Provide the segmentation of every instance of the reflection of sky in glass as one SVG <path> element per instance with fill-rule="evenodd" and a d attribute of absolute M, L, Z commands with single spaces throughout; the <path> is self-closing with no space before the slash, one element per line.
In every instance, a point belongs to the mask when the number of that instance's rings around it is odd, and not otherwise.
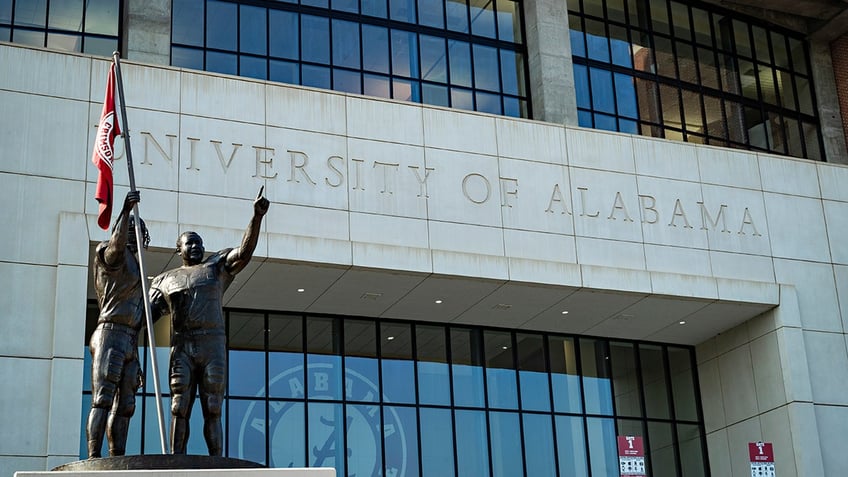
<path fill-rule="evenodd" d="M 421 461 L 424 477 L 453 477 L 454 473 L 454 448 L 451 415 L 451 411 L 447 409 L 429 408 L 420 408 L 421 440 Z"/>
<path fill-rule="evenodd" d="M 525 442 L 531 444 L 525 446 L 526 463 L 528 476 L 556 475 L 554 454 L 552 422 L 549 415 L 529 414 L 523 414 L 523 433 Z M 519 475 L 514 473 L 505 475 Z"/>
<path fill-rule="evenodd" d="M 521 448 L 521 433 L 518 413 L 492 412 L 489 415 L 490 428 L 492 471 L 492 477 L 506 477 L 519 476 L 524 474 L 523 470 Z M 526 442 L 531 443 L 527 448 L 536 446 L 536 436 L 529 436 L 525 434 Z M 555 475 L 555 473 L 527 473 L 531 476 Z M 527 418 L 533 419 L 528 413 L 525 417 L 525 429 L 528 423 Z M 551 416 L 545 416 L 549 422 Z"/>
<path fill-rule="evenodd" d="M 486 416 L 484 411 L 456 410 L 455 415 L 456 423 L 455 427 L 456 431 L 457 477 L 476 477 L 489 474 L 489 465 L 487 439 Z"/>

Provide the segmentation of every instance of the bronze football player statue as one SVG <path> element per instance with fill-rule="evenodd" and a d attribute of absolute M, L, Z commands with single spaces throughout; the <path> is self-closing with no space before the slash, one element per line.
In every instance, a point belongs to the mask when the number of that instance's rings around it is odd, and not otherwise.
<path fill-rule="evenodd" d="M 260 190 L 254 204 L 254 211 L 239 247 L 225 249 L 213 254 L 204 260 L 204 250 L 202 238 L 195 232 L 183 232 L 176 242 L 176 250 L 184 262 L 181 267 L 164 272 L 155 278 L 151 285 L 150 296 L 154 319 L 170 314 L 172 322 L 170 367 L 171 417 L 170 441 L 172 454 L 185 454 L 189 435 L 189 419 L 198 389 L 204 420 L 204 436 L 210 456 L 221 456 L 223 449 L 222 409 L 227 380 L 227 358 L 225 328 L 222 298 L 235 276 L 249 263 L 257 244 L 262 220 L 270 205 Z"/>
<path fill-rule="evenodd" d="M 94 286 L 100 310 L 96 328 L 90 339 L 92 395 L 92 403 L 86 426 L 86 433 L 89 459 L 101 457 L 101 449 L 105 432 L 111 457 L 125 455 L 129 422 L 135 410 L 135 394 L 142 380 L 138 354 L 138 335 L 143 323 L 144 308 L 133 215 L 129 215 L 134 205 L 141 200 L 138 190 L 127 194 L 123 207 L 116 220 L 110 239 L 96 245 L 94 261 Z M 147 247 L 150 239 L 143 221 L 140 221 L 143 247 Z"/>

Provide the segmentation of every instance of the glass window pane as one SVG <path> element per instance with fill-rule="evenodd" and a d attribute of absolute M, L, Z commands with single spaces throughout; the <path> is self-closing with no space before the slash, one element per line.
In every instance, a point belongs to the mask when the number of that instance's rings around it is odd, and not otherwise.
<path fill-rule="evenodd" d="M 550 397 L 547 368 L 545 362 L 545 351 L 543 345 L 544 336 L 532 334 L 516 334 L 519 376 L 521 396 L 521 408 L 525 410 L 550 411 Z"/>
<path fill-rule="evenodd" d="M 363 67 L 365 70 L 384 73 L 389 73 L 388 36 L 388 29 L 384 28 L 367 25 L 362 25 L 362 43 Z M 388 97 L 388 93 L 387 95 L 382 97 Z"/>
<path fill-rule="evenodd" d="M 461 42 L 453 40 L 448 41 L 449 54 L 450 76 L 450 83 L 455 86 L 462 86 L 471 87 L 472 83 L 471 78 L 471 51 L 469 43 Z"/>
<path fill-rule="evenodd" d="M 303 363 L 303 355 L 300 353 L 294 353 L 281 351 L 277 352 L 271 351 L 268 356 L 269 378 L 269 385 L 268 394 L 270 397 L 291 398 L 301 398 L 305 397 L 305 383 Z"/>
<path fill-rule="evenodd" d="M 609 40 L 605 31 L 604 24 L 598 21 L 589 20 L 585 20 L 587 51 L 587 56 L 591 59 L 609 63 L 610 61 Z"/>
<path fill-rule="evenodd" d="M 800 111 L 802 114 L 813 115 L 815 109 L 812 98 L 811 84 L 807 78 L 796 76 L 796 89 Z"/>
<path fill-rule="evenodd" d="M 53 49 L 75 52 L 81 52 L 82 48 L 82 37 L 77 35 L 73 35 L 53 33 L 48 33 L 47 38 L 47 47 Z"/>
<path fill-rule="evenodd" d="M 808 64 L 808 56 L 806 46 L 806 44 L 800 40 L 793 38 L 788 38 L 793 70 L 797 73 L 804 74 L 808 74 L 807 62 Z"/>
<path fill-rule="evenodd" d="M 588 477 L 588 473 L 583 422 L 583 418 L 573 416 L 555 415 L 557 449 L 559 472 L 560 476 Z"/>
<path fill-rule="evenodd" d="M 582 381 L 585 398 L 586 412 L 592 414 L 599 414 L 612 415 L 612 399 L 609 360 L 609 350 L 606 342 L 582 337 L 579 342 L 580 350 L 580 361 L 582 369 Z"/>
<path fill-rule="evenodd" d="M 457 88 L 451 88 L 451 107 L 459 109 L 473 110 L 473 96 L 471 91 L 463 89 Z"/>
<path fill-rule="evenodd" d="M 587 15 L 592 15 L 598 17 L 603 18 L 604 15 L 603 10 L 603 0 L 583 0 L 583 12 Z"/>
<path fill-rule="evenodd" d="M 299 66 L 297 63 L 284 61 L 270 60 L 269 65 L 269 80 L 292 84 L 299 84 Z"/>
<path fill-rule="evenodd" d="M 787 145 L 784 135 L 783 119 L 780 114 L 772 112 L 768 112 L 767 129 L 769 133 L 769 148 L 770 150 L 779 154 L 785 154 Z"/>
<path fill-rule="evenodd" d="M 610 346 L 613 385 L 615 392 L 616 414 L 623 416 L 642 416 L 642 401 L 638 378 L 638 372 L 636 366 L 636 358 L 634 346 L 630 343 L 612 342 Z"/>
<path fill-rule="evenodd" d="M 390 98 L 390 81 L 388 77 L 364 74 L 363 79 L 364 83 L 363 88 L 363 94 L 385 98 Z"/>
<path fill-rule="evenodd" d="M 387 0 L 360 0 L 362 14 L 375 17 L 382 18 L 387 18 Z"/>
<path fill-rule="evenodd" d="M 650 0 L 650 10 L 651 26 L 654 32 L 666 34 L 671 34 L 668 13 L 667 0 Z"/>
<path fill-rule="evenodd" d="M 267 462 L 266 453 L 265 436 L 268 435 L 265 402 L 253 400 L 229 399 L 228 406 L 228 412 L 229 425 L 225 427 L 228 431 L 227 441 L 228 447 L 228 455 L 262 464 Z"/>
<path fill-rule="evenodd" d="M 0 27 L 0 41 L 11 41 L 11 29 L 6 27 Z"/>
<path fill-rule="evenodd" d="M 676 444 L 674 441 L 672 425 L 669 423 L 649 421 L 648 424 L 649 449 L 646 449 L 646 460 L 652 471 L 652 475 L 659 477 L 677 477 L 675 459 Z"/>
<path fill-rule="evenodd" d="M 327 9 L 328 5 L 329 1 L 327 0 L 301 0 L 301 4 L 304 5 Z M 291 2 L 294 3 L 296 2 Z"/>
<path fill-rule="evenodd" d="M 616 118 L 613 116 L 597 113 L 593 115 L 594 127 L 597 129 L 612 131 L 616 131 L 618 130 Z"/>
<path fill-rule="evenodd" d="M 719 71 L 716 65 L 715 55 L 713 51 L 705 48 L 698 48 L 697 52 L 698 56 L 698 64 L 701 84 L 706 87 L 719 90 Z"/>
<path fill-rule="evenodd" d="M 615 72 L 614 77 L 616 101 L 617 110 L 619 115 L 631 118 L 638 119 L 638 112 L 636 100 L 636 96 L 635 83 L 633 77 Z"/>
<path fill-rule="evenodd" d="M 235 75 L 237 74 L 237 57 L 235 54 L 223 53 L 212 51 L 206 51 L 206 71 Z"/>
<path fill-rule="evenodd" d="M 344 429 L 347 435 L 347 449 L 348 471 L 350 476 L 363 475 L 381 475 L 382 469 L 382 438 L 378 430 L 384 427 L 381 421 L 381 415 L 377 407 L 362 405 L 347 405 L 346 409 L 347 413 Z"/>
<path fill-rule="evenodd" d="M 208 47 L 232 51 L 236 51 L 237 47 L 237 5 L 235 4 L 212 0 L 208 0 L 207 5 L 207 32 L 206 42 Z"/>
<path fill-rule="evenodd" d="M 270 467 L 305 467 L 307 460 L 305 405 L 301 402 L 292 402 L 270 401 L 269 406 L 271 417 L 269 422 L 270 432 L 268 441 L 271 450 L 270 461 Z M 309 423 L 313 425 L 319 423 Z"/>
<path fill-rule="evenodd" d="M 612 72 L 595 68 L 590 68 L 590 76 L 592 92 L 592 106 L 595 111 L 600 111 L 610 113 L 615 113 L 615 100 L 613 91 Z"/>
<path fill-rule="evenodd" d="M 472 330 L 460 328 L 451 328 L 451 335 L 452 367 L 454 402 L 456 406 L 484 407 L 483 371 L 481 365 L 483 360 L 482 351 L 481 334 L 479 330 Z"/>
<path fill-rule="evenodd" d="M 390 18 L 393 20 L 410 23 L 416 23 L 415 0 L 389 0 L 389 6 Z"/>
<path fill-rule="evenodd" d="M 684 119 L 687 131 L 699 134 L 705 133 L 701 107 L 702 97 L 696 92 L 688 90 L 681 90 L 682 101 L 681 105 L 683 110 L 682 112 Z"/>
<path fill-rule="evenodd" d="M 612 475 L 616 475 L 619 471 L 617 447 L 617 437 L 615 431 L 615 425 L 613 419 L 609 418 L 591 418 L 586 418 L 587 434 L 589 445 L 589 460 L 591 471 L 593 476 L 599 475 L 603 476 Z"/>
<path fill-rule="evenodd" d="M 468 32 L 468 10 L 466 0 L 446 0 L 446 8 L 447 26 L 448 30 L 466 33 Z"/>
<path fill-rule="evenodd" d="M 710 14 L 705 10 L 691 6 L 691 11 L 694 28 L 694 38 L 697 43 L 704 45 L 711 45 L 712 41 L 712 35 L 710 23 Z"/>
<path fill-rule="evenodd" d="M 310 455 L 310 460 L 307 464 L 311 467 L 334 467 L 338 475 L 347 475 L 345 471 L 345 448 L 344 437 L 346 428 L 342 405 L 330 403 L 316 403 L 310 402 L 308 408 L 308 432 Z"/>
<path fill-rule="evenodd" d="M 404 101 L 420 102 L 420 86 L 417 81 L 398 79 L 392 79 L 392 98 Z"/>
<path fill-rule="evenodd" d="M 385 406 L 383 416 L 383 442 L 385 458 L 385 472 L 376 475 L 415 477 L 419 477 L 418 452 L 419 447 L 416 410 L 412 407 L 399 407 Z"/>
<path fill-rule="evenodd" d="M 703 438 L 698 425 L 678 424 L 677 427 L 682 475 L 685 477 L 705 477 L 705 467 L 703 448 Z"/>
<path fill-rule="evenodd" d="M 425 104 L 448 107 L 450 104 L 448 87 L 424 83 L 422 86 L 422 102 Z"/>
<path fill-rule="evenodd" d="M 16 29 L 13 33 L 12 41 L 16 43 L 33 46 L 41 47 L 45 47 L 45 33 L 42 31 L 31 31 L 19 29 Z"/>
<path fill-rule="evenodd" d="M 435 82 L 447 83 L 447 62 L 446 43 L 444 38 L 421 35 L 420 39 L 422 79 Z"/>
<path fill-rule="evenodd" d="M 292 12 L 281 11 L 277 10 L 269 10 L 269 23 L 270 27 L 269 34 L 269 52 L 271 56 L 290 59 L 299 59 L 299 40 L 300 36 L 299 31 L 298 15 Z"/>
<path fill-rule="evenodd" d="M 748 58 L 753 58 L 753 55 L 748 28 L 748 24 L 738 20 L 732 20 L 733 30 L 733 37 L 735 44 L 735 52 L 739 55 Z"/>
<path fill-rule="evenodd" d="M 689 22 L 689 13 L 687 5 L 674 1 L 670 2 L 671 8 L 671 18 L 674 29 L 674 34 L 676 38 L 691 41 L 692 39 L 692 33 Z"/>
<path fill-rule="evenodd" d="M 444 0 L 417 0 L 418 6 L 419 18 L 418 23 L 421 25 L 428 26 L 440 29 L 444 28 Z"/>
<path fill-rule="evenodd" d="M 454 458 L 453 428 L 450 410 L 437 408 L 420 408 L 421 452 L 422 477 L 450 477 L 455 475 Z"/>
<path fill-rule="evenodd" d="M 196 46 L 203 46 L 205 21 L 202 21 L 204 14 L 204 4 L 202 0 L 173 0 L 172 9 L 172 42 Z M 181 66 L 174 62 L 174 65 Z"/>
<path fill-rule="evenodd" d="M 490 437 L 492 453 L 492 477 L 505 477 L 520 476 L 524 474 L 523 470 L 521 450 L 521 435 L 519 427 L 519 417 L 517 413 L 491 412 L 489 416 L 490 426 Z M 527 432 L 528 418 L 541 417 L 550 421 L 550 416 L 525 415 L 525 440 L 527 440 Z M 552 473 L 530 473 L 527 475 L 555 475 Z M 530 438 L 534 445 L 529 447 L 535 447 L 535 440 L 538 436 L 534 435 Z M 552 436 L 549 424 L 547 431 L 547 436 Z"/>
<path fill-rule="evenodd" d="M 706 117 L 706 122 L 707 134 L 713 137 L 727 139 L 727 134 L 726 130 L 727 126 L 724 116 L 724 114 L 720 99 L 712 96 L 704 96 L 704 109 Z"/>
<path fill-rule="evenodd" d="M 518 2 L 511 0 L 499 0 L 496 5 L 497 9 L 498 35 L 500 40 L 518 43 L 522 43 L 521 19 L 520 16 L 521 10 L 518 6 Z"/>
<path fill-rule="evenodd" d="M 265 397 L 265 353 L 258 351 L 243 351 L 231 349 L 228 354 L 228 364 L 230 372 L 228 374 L 229 395 L 235 396 L 254 397 Z M 249 369 L 249 373 L 244 371 Z"/>
<path fill-rule="evenodd" d="M 402 76 L 414 78 L 419 78 L 419 72 L 417 38 L 416 33 L 397 30 L 391 30 L 392 68 L 392 74 Z"/>
<path fill-rule="evenodd" d="M 19 0 L 15 2 L 14 17 L 14 24 L 19 26 L 46 27 L 47 0 L 31 0 L 23 1 Z M 43 42 L 42 44 L 38 46 L 43 46 Z"/>
<path fill-rule="evenodd" d="M 523 414 L 523 432 L 525 444 L 525 460 L 528 476 L 556 476 L 553 440 L 553 430 L 551 416 L 546 414 Z M 520 467 L 516 473 L 504 475 L 521 475 Z M 514 459 L 519 463 L 519 459 Z"/>
<path fill-rule="evenodd" d="M 569 30 L 570 38 L 571 52 L 573 56 L 580 57 L 586 57 L 587 53 L 586 52 L 585 38 L 582 32 L 578 30 L 571 29 Z"/>
<path fill-rule="evenodd" d="M 500 115 L 502 113 L 501 98 L 498 94 L 492 94 L 479 91 L 475 93 L 476 109 L 478 111 L 487 113 Z"/>
<path fill-rule="evenodd" d="M 315 88 L 319 88 L 330 89 L 330 68 L 322 66 L 302 65 L 301 67 L 302 79 L 301 83 L 305 86 L 311 86 Z"/>
<path fill-rule="evenodd" d="M 382 323 L 380 332 L 382 364 L 381 370 L 383 387 L 382 398 L 389 402 L 414 403 L 416 393 L 415 386 L 414 363 L 412 359 L 412 334 L 410 325 L 402 323 Z"/>
<path fill-rule="evenodd" d="M 481 475 L 489 475 L 489 464 L 487 438 L 488 433 L 486 423 L 486 416 L 485 411 L 455 410 L 456 451 L 457 459 L 457 477 L 477 477 Z"/>
<path fill-rule="evenodd" d="M 417 325 L 415 328 L 418 365 L 419 400 L 420 404 L 450 405 L 450 384 L 449 371 L 447 363 L 447 352 L 445 332 L 445 328 L 433 326 Z"/>
<path fill-rule="evenodd" d="M 589 84 L 588 72 L 586 66 L 574 63 L 573 67 L 574 71 L 576 100 L 578 108 L 584 108 L 588 109 L 591 108 L 590 97 L 591 99 Z"/>
<path fill-rule="evenodd" d="M 652 418 L 659 418 L 666 419 L 670 418 L 669 405 L 669 391 L 668 384 L 666 380 L 666 374 L 662 348 L 655 345 L 639 345 L 639 352 L 641 367 L 647 417 Z"/>
<path fill-rule="evenodd" d="M 501 77 L 502 89 L 505 94 L 522 95 L 526 94 L 525 85 L 523 56 L 519 53 L 507 50 L 500 50 L 501 70 Z"/>
<path fill-rule="evenodd" d="M 263 80 L 268 78 L 268 61 L 264 58 L 258 58 L 254 56 L 241 56 L 239 59 L 239 75 Z"/>
<path fill-rule="evenodd" d="M 554 410 L 558 412 L 565 412 L 578 413 L 582 412 L 580 376 L 577 371 L 577 362 L 575 341 L 571 338 L 553 336 L 549 338 L 550 368 L 554 403 Z"/>
<path fill-rule="evenodd" d="M 612 57 L 612 63 L 618 65 L 630 68 L 632 67 L 631 46 L 627 38 L 627 31 L 622 27 L 614 26 L 610 26 L 610 45 Z"/>
<path fill-rule="evenodd" d="M 379 392 L 378 385 L 379 381 L 376 342 L 376 326 L 374 322 L 369 320 L 360 320 L 344 319 L 345 379 L 346 398 L 350 400 L 365 401 L 379 401 Z"/>
<path fill-rule="evenodd" d="M 662 107 L 662 121 L 666 127 L 670 126 L 675 128 L 682 129 L 682 120 L 681 118 L 682 110 L 680 102 L 680 90 L 672 86 L 660 84 L 660 99 Z"/>
<path fill-rule="evenodd" d="M 333 10 L 344 11 L 352 13 L 358 13 L 359 7 L 358 0 L 331 0 L 331 7 Z"/>
<path fill-rule="evenodd" d="M 486 331 L 484 335 L 486 367 L 486 382 L 489 406 L 497 408 L 517 409 L 518 405 L 516 375 L 513 357 L 513 350 L 510 333 L 504 332 Z"/>
<path fill-rule="evenodd" d="M 625 120 L 619 117 L 619 126 L 618 130 L 621 132 L 633 134 L 639 134 L 639 124 L 637 121 L 633 121 Z"/>
<path fill-rule="evenodd" d="M 118 42 L 117 38 L 99 38 L 86 35 L 83 41 L 83 53 L 100 56 L 111 57 L 113 53 L 118 50 Z"/>
<path fill-rule="evenodd" d="M 474 61 L 474 87 L 491 91 L 500 91 L 500 82 L 498 81 L 500 77 L 498 63 L 498 49 L 480 45 L 473 45 Z"/>
<path fill-rule="evenodd" d="M 785 135 L 788 145 L 788 154 L 795 157 L 803 157 L 802 140 L 800 129 L 800 124 L 797 119 L 785 117 L 784 119 Z"/>
<path fill-rule="evenodd" d="M 77 32 L 82 32 L 83 10 L 83 4 L 82 0 L 52 0 L 50 4 L 48 23 L 48 28 L 67 30 Z"/>
<path fill-rule="evenodd" d="M 267 40 L 266 27 L 266 9 L 247 5 L 240 5 L 240 30 L 239 28 L 240 41 L 239 47 L 241 51 L 261 55 L 265 55 L 267 50 L 266 44 Z"/>
<path fill-rule="evenodd" d="M 606 0 L 607 12 L 607 18 L 615 22 L 622 23 L 626 23 L 626 17 L 624 9 L 624 0 Z"/>
<path fill-rule="evenodd" d="M 802 126 L 805 138 L 806 154 L 806 158 L 814 160 L 823 160 L 823 155 L 820 146 L 819 140 L 820 136 L 818 128 L 816 125 L 810 123 L 804 122 Z"/>
<path fill-rule="evenodd" d="M 301 24 L 302 28 L 301 32 L 302 60 L 315 63 L 328 64 L 330 59 L 329 28 L 329 19 L 308 15 L 301 15 Z M 316 86 L 329 88 L 329 70 L 326 70 L 327 80 L 326 86 L 314 85 Z M 307 85 L 306 76 L 306 71 L 304 68 L 304 85 Z"/>
<path fill-rule="evenodd" d="M 694 47 L 690 44 L 681 42 L 675 42 L 677 63 L 679 79 L 687 83 L 697 84 L 699 79 L 698 75 Z"/>
<path fill-rule="evenodd" d="M 672 43 L 670 39 L 655 37 L 654 40 L 654 53 L 656 58 L 657 74 L 669 78 L 676 78 L 676 59 L 672 47 Z"/>
<path fill-rule="evenodd" d="M 314 399 L 342 399 L 342 381 L 340 349 L 340 321 L 329 318 L 310 317 L 307 323 L 307 378 L 307 395 Z M 306 79 L 306 65 L 304 65 L 304 83 Z"/>
<path fill-rule="evenodd" d="M 11 24 L 12 16 L 12 6 L 13 0 L 0 0 L 0 23 Z"/>
<path fill-rule="evenodd" d="M 767 32 L 764 28 L 752 24 L 751 28 L 753 37 L 754 57 L 761 63 L 771 64 L 772 62 L 771 56 L 769 50 L 769 36 Z"/>
<path fill-rule="evenodd" d="M 469 0 L 471 23 L 471 34 L 491 38 L 496 38 L 495 23 L 495 16 L 493 8 L 493 2 L 490 0 Z"/>
<path fill-rule="evenodd" d="M 747 133 L 748 140 L 748 144 L 756 148 L 766 150 L 768 145 L 767 136 L 768 138 L 767 124 L 764 120 L 761 110 L 749 107 L 744 107 L 744 127 Z"/>
<path fill-rule="evenodd" d="M 360 42 L 359 25 L 358 23 L 339 20 L 334 19 L 332 24 L 333 58 L 333 65 L 359 69 L 360 67 Z"/>

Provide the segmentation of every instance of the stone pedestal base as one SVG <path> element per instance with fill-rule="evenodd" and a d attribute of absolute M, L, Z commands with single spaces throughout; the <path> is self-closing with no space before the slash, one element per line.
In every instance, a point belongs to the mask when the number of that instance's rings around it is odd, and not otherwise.
<path fill-rule="evenodd" d="M 335 468 L 264 468 L 260 464 L 238 459 L 197 455 L 136 455 L 132 456 L 106 457 L 73 462 L 59 466 L 48 472 L 34 472 L 24 471 L 15 473 L 15 477 L 97 477 L 101 476 L 116 477 L 198 477 L 199 475 L 212 477 L 336 477 Z M 198 475 L 197 470 L 204 470 Z"/>
<path fill-rule="evenodd" d="M 259 463 L 233 458 L 195 455 L 149 454 L 151 455 L 137 455 L 96 458 L 78 461 L 65 464 L 51 470 L 56 471 L 92 471 L 115 470 L 168 470 L 191 469 L 225 469 L 248 468 L 264 468 Z"/>

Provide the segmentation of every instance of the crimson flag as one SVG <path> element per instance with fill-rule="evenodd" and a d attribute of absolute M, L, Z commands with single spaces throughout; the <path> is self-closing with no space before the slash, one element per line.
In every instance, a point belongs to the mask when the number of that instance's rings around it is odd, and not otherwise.
<path fill-rule="evenodd" d="M 92 161 L 99 171 L 95 194 L 95 198 L 99 204 L 98 224 L 102 229 L 107 230 L 110 222 L 113 202 L 113 176 L 114 140 L 116 136 L 121 134 L 120 128 L 117 119 L 114 94 L 115 76 L 115 66 L 113 62 L 109 71 L 105 97 L 94 146 L 93 151 Z"/>

